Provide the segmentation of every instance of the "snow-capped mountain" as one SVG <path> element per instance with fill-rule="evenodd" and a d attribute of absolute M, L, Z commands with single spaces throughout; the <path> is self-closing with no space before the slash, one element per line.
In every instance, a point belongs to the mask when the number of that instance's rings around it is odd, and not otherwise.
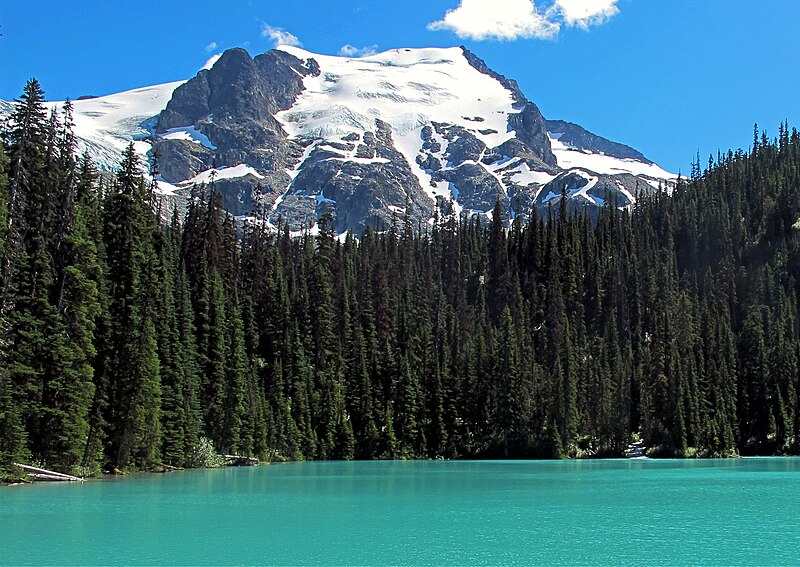
<path fill-rule="evenodd" d="M 674 177 L 631 148 L 594 135 L 577 125 L 561 121 L 546 121 L 535 104 L 527 100 L 515 82 L 496 73 L 467 49 L 399 49 L 360 58 L 318 55 L 293 47 L 281 47 L 253 58 L 244 49 L 227 50 L 214 64 L 187 81 L 142 88 L 108 96 L 74 101 L 75 129 L 81 148 L 89 151 L 102 167 L 114 168 L 123 147 L 132 140 L 143 157 L 158 155 L 159 184 L 163 193 L 188 193 L 192 186 L 214 182 L 230 212 L 245 216 L 260 207 L 271 224 L 288 223 L 292 231 L 312 227 L 323 214 L 331 213 L 337 231 L 361 231 L 367 226 L 387 226 L 397 214 L 409 213 L 418 223 L 432 222 L 435 214 L 489 214 L 499 197 L 507 217 L 530 214 L 535 206 L 542 215 L 566 193 L 569 207 L 595 210 L 609 202 L 617 207 L 630 206 L 638 192 L 669 184 Z"/>
<path fill-rule="evenodd" d="M 133 140 L 135 149 L 147 160 L 148 154 L 152 149 L 152 136 L 159 112 L 166 107 L 175 89 L 185 81 L 181 81 L 147 87 L 101 97 L 88 97 L 73 101 L 73 113 L 74 129 L 79 141 L 79 151 L 88 151 L 96 162 L 102 169 L 115 169 L 120 160 L 121 152 Z M 63 105 L 62 101 L 47 103 L 51 109 L 60 110 Z"/>

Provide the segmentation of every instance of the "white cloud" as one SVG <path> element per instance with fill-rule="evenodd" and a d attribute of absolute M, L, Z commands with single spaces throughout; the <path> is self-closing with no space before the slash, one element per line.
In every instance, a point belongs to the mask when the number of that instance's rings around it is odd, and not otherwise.
<path fill-rule="evenodd" d="M 617 0 L 556 0 L 553 7 L 563 18 L 568 25 L 581 27 L 585 29 L 592 25 L 598 25 L 604 23 L 619 12 L 619 8 L 616 6 Z"/>
<path fill-rule="evenodd" d="M 217 42 L 213 41 L 206 46 L 205 45 L 204 51 L 208 53 L 214 52 L 217 48 L 218 46 Z"/>
<path fill-rule="evenodd" d="M 460 0 L 459 6 L 446 12 L 444 19 L 429 23 L 428 30 L 448 30 L 465 39 L 482 40 L 492 39 L 499 40 L 513 40 L 521 38 L 552 39 L 558 35 L 563 25 L 588 29 L 589 26 L 602 24 L 619 12 L 616 4 L 619 0 L 551 0 L 546 7 L 540 8 L 534 0 Z"/>
<path fill-rule="evenodd" d="M 478 40 L 494 39 L 503 40 L 513 40 L 519 38 L 550 38 L 556 36 L 560 28 L 559 24 L 551 21 L 538 11 L 534 3 L 530 0 L 462 0 L 457 8 L 448 11 L 443 19 L 429 24 L 428 30 L 450 30 L 462 38 Z"/>
<path fill-rule="evenodd" d="M 221 52 L 216 54 L 211 56 L 206 62 L 201 69 L 202 70 L 206 70 L 211 69 L 216 62 L 221 56 Z"/>
<path fill-rule="evenodd" d="M 345 45 L 341 47 L 339 51 L 339 55 L 347 57 L 365 57 L 373 55 L 377 52 L 378 45 L 367 46 L 358 48 L 349 44 L 345 44 Z"/>
<path fill-rule="evenodd" d="M 271 26 L 265 23 L 262 23 L 261 30 L 261 37 L 270 39 L 275 47 L 282 45 L 302 47 L 302 44 L 298 37 L 281 28 Z"/>

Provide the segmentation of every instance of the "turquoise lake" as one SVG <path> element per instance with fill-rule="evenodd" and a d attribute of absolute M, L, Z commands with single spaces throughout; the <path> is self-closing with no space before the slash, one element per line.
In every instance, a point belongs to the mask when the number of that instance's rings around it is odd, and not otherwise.
<path fill-rule="evenodd" d="M 162 565 L 227 564 L 379 565 L 686 564 L 800 564 L 800 458 L 696 460 L 658 460 L 423 462 L 289 463 L 263 467 L 181 472 L 88 482 L 80 485 L 57 484 L 0 488 L 0 564 Z"/>

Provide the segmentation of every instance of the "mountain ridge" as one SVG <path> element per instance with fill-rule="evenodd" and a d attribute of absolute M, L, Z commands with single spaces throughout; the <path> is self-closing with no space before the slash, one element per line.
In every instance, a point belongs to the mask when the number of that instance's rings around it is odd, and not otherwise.
<path fill-rule="evenodd" d="M 495 201 L 500 200 L 507 220 L 519 215 L 543 214 L 566 193 L 569 209 L 595 211 L 609 202 L 620 208 L 630 206 L 639 192 L 670 184 L 674 177 L 631 147 L 601 137 L 567 121 L 545 119 L 534 102 L 528 100 L 516 82 L 501 75 L 464 47 L 391 50 L 361 58 L 319 55 L 294 47 L 283 46 L 252 57 L 244 48 L 227 49 L 214 64 L 190 79 L 74 102 L 76 132 L 81 148 L 88 150 L 103 167 L 113 168 L 120 150 L 132 140 L 142 157 L 158 156 L 158 179 L 161 192 L 185 198 L 194 183 L 213 180 L 228 210 L 236 215 L 251 215 L 257 209 L 270 225 L 288 224 L 292 232 L 312 228 L 323 214 L 331 214 L 337 233 L 387 226 L 397 214 L 409 213 L 417 225 L 429 224 L 436 215 L 489 215 Z"/>

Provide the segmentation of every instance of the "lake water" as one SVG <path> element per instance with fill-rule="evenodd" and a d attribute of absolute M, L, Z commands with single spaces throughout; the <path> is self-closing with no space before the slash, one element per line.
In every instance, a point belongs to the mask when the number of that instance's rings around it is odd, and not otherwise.
<path fill-rule="evenodd" d="M 460 565 L 601 564 L 800 564 L 800 459 L 778 458 L 705 461 L 654 460 L 441 462 L 290 463 L 264 467 L 180 472 L 83 483 L 0 488 L 0 564 L 116 564 L 153 565 L 176 564 Z"/>

